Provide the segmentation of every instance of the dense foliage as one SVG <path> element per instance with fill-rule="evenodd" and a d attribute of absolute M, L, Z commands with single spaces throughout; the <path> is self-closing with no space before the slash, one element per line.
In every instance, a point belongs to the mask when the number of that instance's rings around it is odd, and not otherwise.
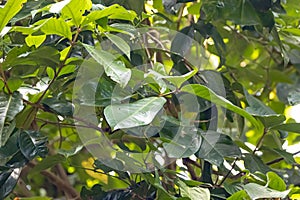
<path fill-rule="evenodd" d="M 1 56 L 0 69 L 0 199 L 19 199 L 36 200 L 59 199 L 183 199 L 298 199 L 300 195 L 299 151 L 291 151 L 291 147 L 299 142 L 300 126 L 289 114 L 290 107 L 300 103 L 300 17 L 300 5 L 298 0 L 82 0 L 43 0 L 8 0 L 1 3 L 0 14 Z"/>

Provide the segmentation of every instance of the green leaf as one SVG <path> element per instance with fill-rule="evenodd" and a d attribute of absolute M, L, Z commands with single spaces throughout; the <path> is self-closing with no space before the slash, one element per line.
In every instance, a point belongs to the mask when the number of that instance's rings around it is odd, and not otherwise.
<path fill-rule="evenodd" d="M 107 106 L 104 110 L 104 114 L 107 121 L 113 130 L 125 128 L 129 128 L 147 125 L 152 122 L 152 121 L 157 114 L 163 107 L 166 101 L 166 99 L 162 97 L 148 97 L 150 98 L 145 98 L 132 103 L 111 105 Z"/>
<path fill-rule="evenodd" d="M 16 125 L 18 128 L 22 128 L 25 129 L 25 130 L 30 128 L 32 123 L 34 120 L 38 111 L 38 108 L 36 107 L 31 106 L 27 106 L 21 113 L 16 116 Z"/>
<path fill-rule="evenodd" d="M 72 40 L 72 33 L 70 28 L 68 24 L 63 20 L 59 18 L 60 19 L 55 18 L 51 18 L 45 22 L 40 29 L 43 32 L 48 35 L 54 34 L 70 39 L 68 40 Z"/>
<path fill-rule="evenodd" d="M 168 81 L 174 85 L 178 88 L 180 88 L 183 83 L 188 80 L 195 75 L 198 71 L 197 67 L 196 69 L 195 67 L 193 70 L 183 75 L 179 76 L 166 76 L 155 71 L 150 69 L 146 76 L 154 76 L 154 79 L 159 79 L 157 80 L 164 79 Z"/>
<path fill-rule="evenodd" d="M 193 94 L 194 94 L 204 99 L 208 100 L 217 105 L 219 105 L 236 113 L 239 114 L 247 119 L 260 130 L 262 129 L 261 124 L 252 116 L 247 112 L 241 108 L 236 106 L 226 99 L 225 98 L 218 95 L 214 92 L 205 86 L 204 85 L 196 84 L 192 84 L 182 87 L 181 91 L 183 92 L 187 92 Z"/>
<path fill-rule="evenodd" d="M 59 149 L 58 152 L 59 154 L 64 155 L 64 157 L 68 158 L 69 157 L 75 155 L 82 150 L 83 146 L 79 145 L 78 145 L 74 148 L 69 150 Z"/>
<path fill-rule="evenodd" d="M 202 158 L 206 160 L 215 165 L 219 166 L 224 163 L 223 162 L 225 157 L 241 157 L 241 152 L 239 148 L 232 140 L 229 136 L 217 132 L 211 131 L 207 131 L 207 132 L 202 134 L 202 143 L 200 147 L 200 149 L 196 154 L 197 157 Z"/>
<path fill-rule="evenodd" d="M 266 173 L 272 170 L 265 164 L 264 164 L 260 157 L 256 156 L 257 155 L 249 154 L 248 153 L 243 155 L 245 156 L 244 158 L 245 168 L 249 170 L 252 173 L 259 172 Z"/>
<path fill-rule="evenodd" d="M 104 17 L 108 17 L 109 19 L 113 19 L 124 20 L 133 21 L 136 17 L 137 16 L 135 12 L 133 11 L 127 10 L 123 7 L 117 4 L 113 4 L 115 5 L 112 5 L 103 9 L 104 10 L 98 10 L 90 12 L 86 17 L 83 22 L 83 25 L 87 24 L 90 22 L 95 21 Z"/>
<path fill-rule="evenodd" d="M 246 192 L 245 190 L 240 190 L 242 191 L 239 191 L 235 193 L 228 198 L 226 199 L 229 200 L 251 200 L 249 196 Z"/>
<path fill-rule="evenodd" d="M 90 10 L 92 7 L 92 1 L 90 0 L 71 0 L 70 3 L 69 3 L 62 8 L 61 12 L 62 16 L 66 19 L 71 19 L 72 22 L 78 27 L 80 26 L 82 21 L 83 15 L 84 14 L 86 10 Z"/>
<path fill-rule="evenodd" d="M 275 126 L 272 127 L 273 130 L 278 130 L 290 132 L 296 133 L 300 133 L 300 123 L 290 123 L 286 124 L 282 124 Z"/>
<path fill-rule="evenodd" d="M 285 191 L 286 189 L 286 185 L 283 179 L 276 174 L 277 173 L 272 172 L 268 172 L 267 175 L 267 187 L 268 187 L 275 190 L 280 191 Z"/>
<path fill-rule="evenodd" d="M 5 8 L 0 8 L 0 33 L 2 30 L 13 17 L 22 9 L 23 3 L 24 3 L 28 0 L 8 0 L 4 7 Z"/>
<path fill-rule="evenodd" d="M 7 95 L 3 93 L 0 93 L 0 147 L 4 146 L 9 137 L 12 132 L 11 133 L 10 123 L 15 117 L 23 108 L 22 94 L 16 92 L 15 93 L 11 95 Z"/>
<path fill-rule="evenodd" d="M 119 36 L 107 33 L 104 35 L 115 45 L 130 59 L 130 46 L 120 37 Z"/>
<path fill-rule="evenodd" d="M 264 126 L 268 128 L 271 127 L 275 126 L 284 122 L 286 118 L 285 117 L 285 116 L 280 114 L 276 114 L 271 108 L 267 106 L 262 102 L 258 99 L 249 94 L 244 88 L 244 93 L 249 106 L 246 109 L 247 112 L 252 114 L 253 116 L 257 116 L 260 121 L 264 124 Z"/>
<path fill-rule="evenodd" d="M 126 68 L 125 64 L 121 61 L 117 61 L 114 55 L 113 55 L 106 51 L 102 50 L 98 48 L 95 48 L 89 45 L 83 44 L 85 48 L 90 54 L 99 64 L 103 66 L 106 74 L 108 76 L 113 80 L 121 85 L 121 87 L 125 87 L 130 79 L 131 75 L 131 70 L 127 68 Z"/>
<path fill-rule="evenodd" d="M 179 185 L 181 196 L 183 197 L 187 197 L 191 200 L 210 200 L 210 193 L 209 189 L 205 188 L 197 187 L 191 187 L 187 186 L 184 182 L 179 180 L 177 183 L 178 187 Z"/>
<path fill-rule="evenodd" d="M 178 130 L 174 133 L 172 134 L 176 134 L 175 137 L 171 138 L 171 141 L 168 143 L 163 143 L 164 150 L 165 150 L 169 157 L 174 158 L 183 158 L 188 157 L 192 155 L 198 151 L 201 144 L 202 139 L 199 132 L 198 131 L 195 127 L 179 126 Z M 163 133 L 160 133 L 161 137 L 165 137 Z M 167 134 L 166 132 L 165 135 Z"/>
<path fill-rule="evenodd" d="M 43 106 L 51 112 L 65 117 L 66 116 L 73 116 L 73 104 L 65 100 L 61 100 L 56 98 L 47 98 L 42 101 Z"/>
<path fill-rule="evenodd" d="M 4 198 L 10 194 L 10 193 L 14 188 L 16 184 L 21 173 L 21 168 L 14 168 L 16 169 L 11 169 L 7 171 L 3 172 L 1 172 L 0 177 L 0 199 L 6 199 Z"/>
<path fill-rule="evenodd" d="M 26 44 L 30 47 L 33 46 L 35 46 L 37 48 L 45 41 L 46 37 L 46 35 L 37 35 L 39 36 L 28 35 L 25 39 Z"/>
<path fill-rule="evenodd" d="M 35 156 L 40 155 L 38 156 L 44 157 L 48 152 L 46 145 L 47 141 L 47 138 L 40 136 L 42 135 L 38 132 L 30 131 L 22 131 L 20 134 L 19 138 L 19 142 L 20 150 L 25 157 L 29 160 L 32 160 Z"/>
<path fill-rule="evenodd" d="M 280 191 L 274 190 L 264 186 L 259 185 L 259 184 L 254 183 L 250 183 L 244 186 L 245 191 L 248 193 L 248 194 L 252 200 L 270 198 L 284 198 L 289 194 L 290 190 Z"/>

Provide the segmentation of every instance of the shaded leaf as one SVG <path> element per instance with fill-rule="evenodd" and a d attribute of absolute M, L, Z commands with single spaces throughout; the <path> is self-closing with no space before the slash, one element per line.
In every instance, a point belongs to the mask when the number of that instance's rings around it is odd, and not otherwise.
<path fill-rule="evenodd" d="M 232 140 L 229 136 L 217 132 L 211 131 L 207 131 L 207 132 L 202 134 L 202 143 L 200 147 L 200 150 L 196 153 L 197 157 L 202 158 L 206 160 L 215 165 L 220 166 L 223 162 L 225 157 L 241 157 L 241 152 L 239 148 Z"/>
<path fill-rule="evenodd" d="M 23 105 L 22 96 L 20 93 L 15 92 L 15 93 L 11 95 L 7 95 L 3 93 L 0 94 L 0 146 L 1 148 L 5 144 L 9 137 L 12 132 L 13 127 L 12 129 L 10 126 L 11 121 L 12 121 L 19 112 L 23 109 Z"/>
<path fill-rule="evenodd" d="M 275 126 L 272 127 L 273 130 L 278 130 L 285 131 L 289 132 L 300 133 L 300 123 L 290 123 L 286 124 L 282 124 Z"/>
<path fill-rule="evenodd" d="M 245 158 L 244 156 L 245 168 L 247 169 L 252 173 L 254 173 L 258 171 L 263 173 L 267 173 L 268 171 L 272 171 L 271 170 L 266 164 L 262 163 L 264 162 L 260 159 L 261 158 L 255 155 L 251 154 L 246 153 L 248 154 L 244 154 Z"/>
<path fill-rule="evenodd" d="M 47 138 L 40 136 L 42 135 L 38 132 L 30 131 L 22 131 L 20 134 L 19 138 L 19 142 L 20 150 L 25 157 L 29 160 L 32 160 L 35 156 L 40 155 L 38 156 L 44 157 L 48 152 L 46 145 L 47 141 Z"/>
<path fill-rule="evenodd" d="M 12 169 L 0 174 L 0 198 L 3 199 L 11 193 L 14 188 L 16 184 L 21 173 L 21 168 L 14 168 L 16 169 Z"/>
<path fill-rule="evenodd" d="M 62 116 L 73 116 L 73 104 L 65 100 L 61 100 L 56 98 L 47 98 L 43 100 L 42 101 L 43 106 L 51 112 L 55 113 Z"/>

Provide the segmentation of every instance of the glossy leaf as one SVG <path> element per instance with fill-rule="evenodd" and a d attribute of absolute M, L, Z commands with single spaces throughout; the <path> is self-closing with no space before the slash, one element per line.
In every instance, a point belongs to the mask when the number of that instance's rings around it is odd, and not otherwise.
<path fill-rule="evenodd" d="M 106 37 L 115 45 L 129 58 L 130 58 L 130 46 L 120 37 L 116 35 L 110 34 L 105 34 Z"/>
<path fill-rule="evenodd" d="M 28 0 L 8 0 L 4 7 L 2 8 L 0 8 L 0 33 L 2 30 L 13 17 L 22 9 L 23 3 L 24 3 Z"/>
<path fill-rule="evenodd" d="M 193 94 L 202 98 L 208 100 L 217 105 L 223 106 L 223 107 L 232 111 L 246 118 L 247 119 L 254 125 L 259 129 L 261 129 L 261 125 L 257 122 L 255 118 L 252 116 L 246 111 L 241 108 L 234 105 L 229 101 L 223 97 L 222 97 L 218 95 L 214 92 L 205 86 L 198 84 L 192 84 L 182 87 L 181 90 L 183 92 L 187 92 Z"/>
<path fill-rule="evenodd" d="M 46 145 L 47 141 L 47 138 L 40 136 L 42 135 L 38 132 L 30 131 L 23 131 L 20 133 L 19 140 L 20 150 L 25 157 L 29 160 L 32 160 L 35 156 L 40 155 L 38 156 L 44 157 L 48 152 Z"/>
<path fill-rule="evenodd" d="M 105 108 L 104 113 L 106 119 L 113 130 L 119 129 L 136 127 L 146 125 L 152 122 L 152 121 L 157 114 L 163 107 L 166 101 L 164 97 L 149 97 L 137 101 L 132 103 L 124 104 L 120 104 L 110 105 Z"/>
<path fill-rule="evenodd" d="M 17 183 L 19 177 L 21 173 L 21 168 L 17 168 L 10 170 L 0 174 L 0 198 L 3 199 L 10 194 L 10 193 L 14 188 Z"/>
<path fill-rule="evenodd" d="M 23 104 L 22 97 L 20 93 L 15 93 L 11 95 L 7 95 L 2 93 L 1 95 L 0 93 L 0 147 L 4 146 L 9 137 L 12 132 L 13 127 L 9 127 L 12 125 L 10 125 L 12 121 L 15 117 L 23 108 Z"/>
<path fill-rule="evenodd" d="M 58 99 L 56 98 L 47 98 L 42 101 L 43 106 L 50 111 L 62 116 L 72 116 L 73 114 L 73 104 L 67 101 Z"/>
<path fill-rule="evenodd" d="M 121 85 L 121 87 L 125 87 L 130 79 L 131 75 L 131 70 L 125 67 L 124 63 L 121 61 L 117 61 L 114 55 L 113 55 L 106 51 L 95 48 L 89 45 L 83 44 L 84 47 L 97 62 L 104 67 L 105 73 L 113 80 Z"/>
<path fill-rule="evenodd" d="M 246 192 L 247 192 L 251 199 L 256 200 L 256 199 L 269 198 L 284 198 L 289 194 L 290 190 L 280 191 L 275 190 L 268 188 L 264 186 L 259 185 L 255 183 L 250 183 L 246 185 L 245 184 L 244 188 Z"/>

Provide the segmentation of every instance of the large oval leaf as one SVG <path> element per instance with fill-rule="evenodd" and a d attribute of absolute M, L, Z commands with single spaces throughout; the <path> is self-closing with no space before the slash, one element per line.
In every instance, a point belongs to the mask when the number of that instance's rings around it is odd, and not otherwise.
<path fill-rule="evenodd" d="M 14 126 L 10 126 L 12 121 L 15 117 L 23 108 L 23 106 L 22 97 L 20 93 L 15 93 L 11 95 L 7 95 L 2 93 L 0 95 L 0 147 L 2 147 L 6 142 L 12 132 L 12 130 Z"/>
<path fill-rule="evenodd" d="M 125 64 L 121 61 L 116 61 L 116 60 L 115 56 L 106 51 L 102 50 L 98 48 L 94 48 L 94 47 L 89 45 L 83 44 L 85 48 L 89 53 L 99 64 L 103 66 L 106 74 L 113 80 L 121 85 L 121 87 L 125 87 L 130 79 L 131 75 L 131 70 L 125 67 Z"/>
<path fill-rule="evenodd" d="M 217 105 L 219 105 L 236 113 L 239 114 L 247 119 L 260 130 L 262 128 L 260 123 L 250 114 L 246 111 L 241 108 L 236 106 L 229 101 L 223 97 L 218 95 L 214 92 L 205 86 L 204 85 L 196 84 L 192 84 L 182 87 L 181 91 L 183 92 L 187 92 L 193 94 L 194 94 L 204 99 L 208 100 Z"/>
<path fill-rule="evenodd" d="M 162 108 L 166 101 L 164 97 L 151 97 L 140 100 L 133 103 L 125 104 L 112 105 L 108 106 L 104 109 L 104 114 L 108 123 L 113 130 L 125 128 L 129 128 L 147 125 L 152 122 L 152 121 L 157 114 Z"/>

